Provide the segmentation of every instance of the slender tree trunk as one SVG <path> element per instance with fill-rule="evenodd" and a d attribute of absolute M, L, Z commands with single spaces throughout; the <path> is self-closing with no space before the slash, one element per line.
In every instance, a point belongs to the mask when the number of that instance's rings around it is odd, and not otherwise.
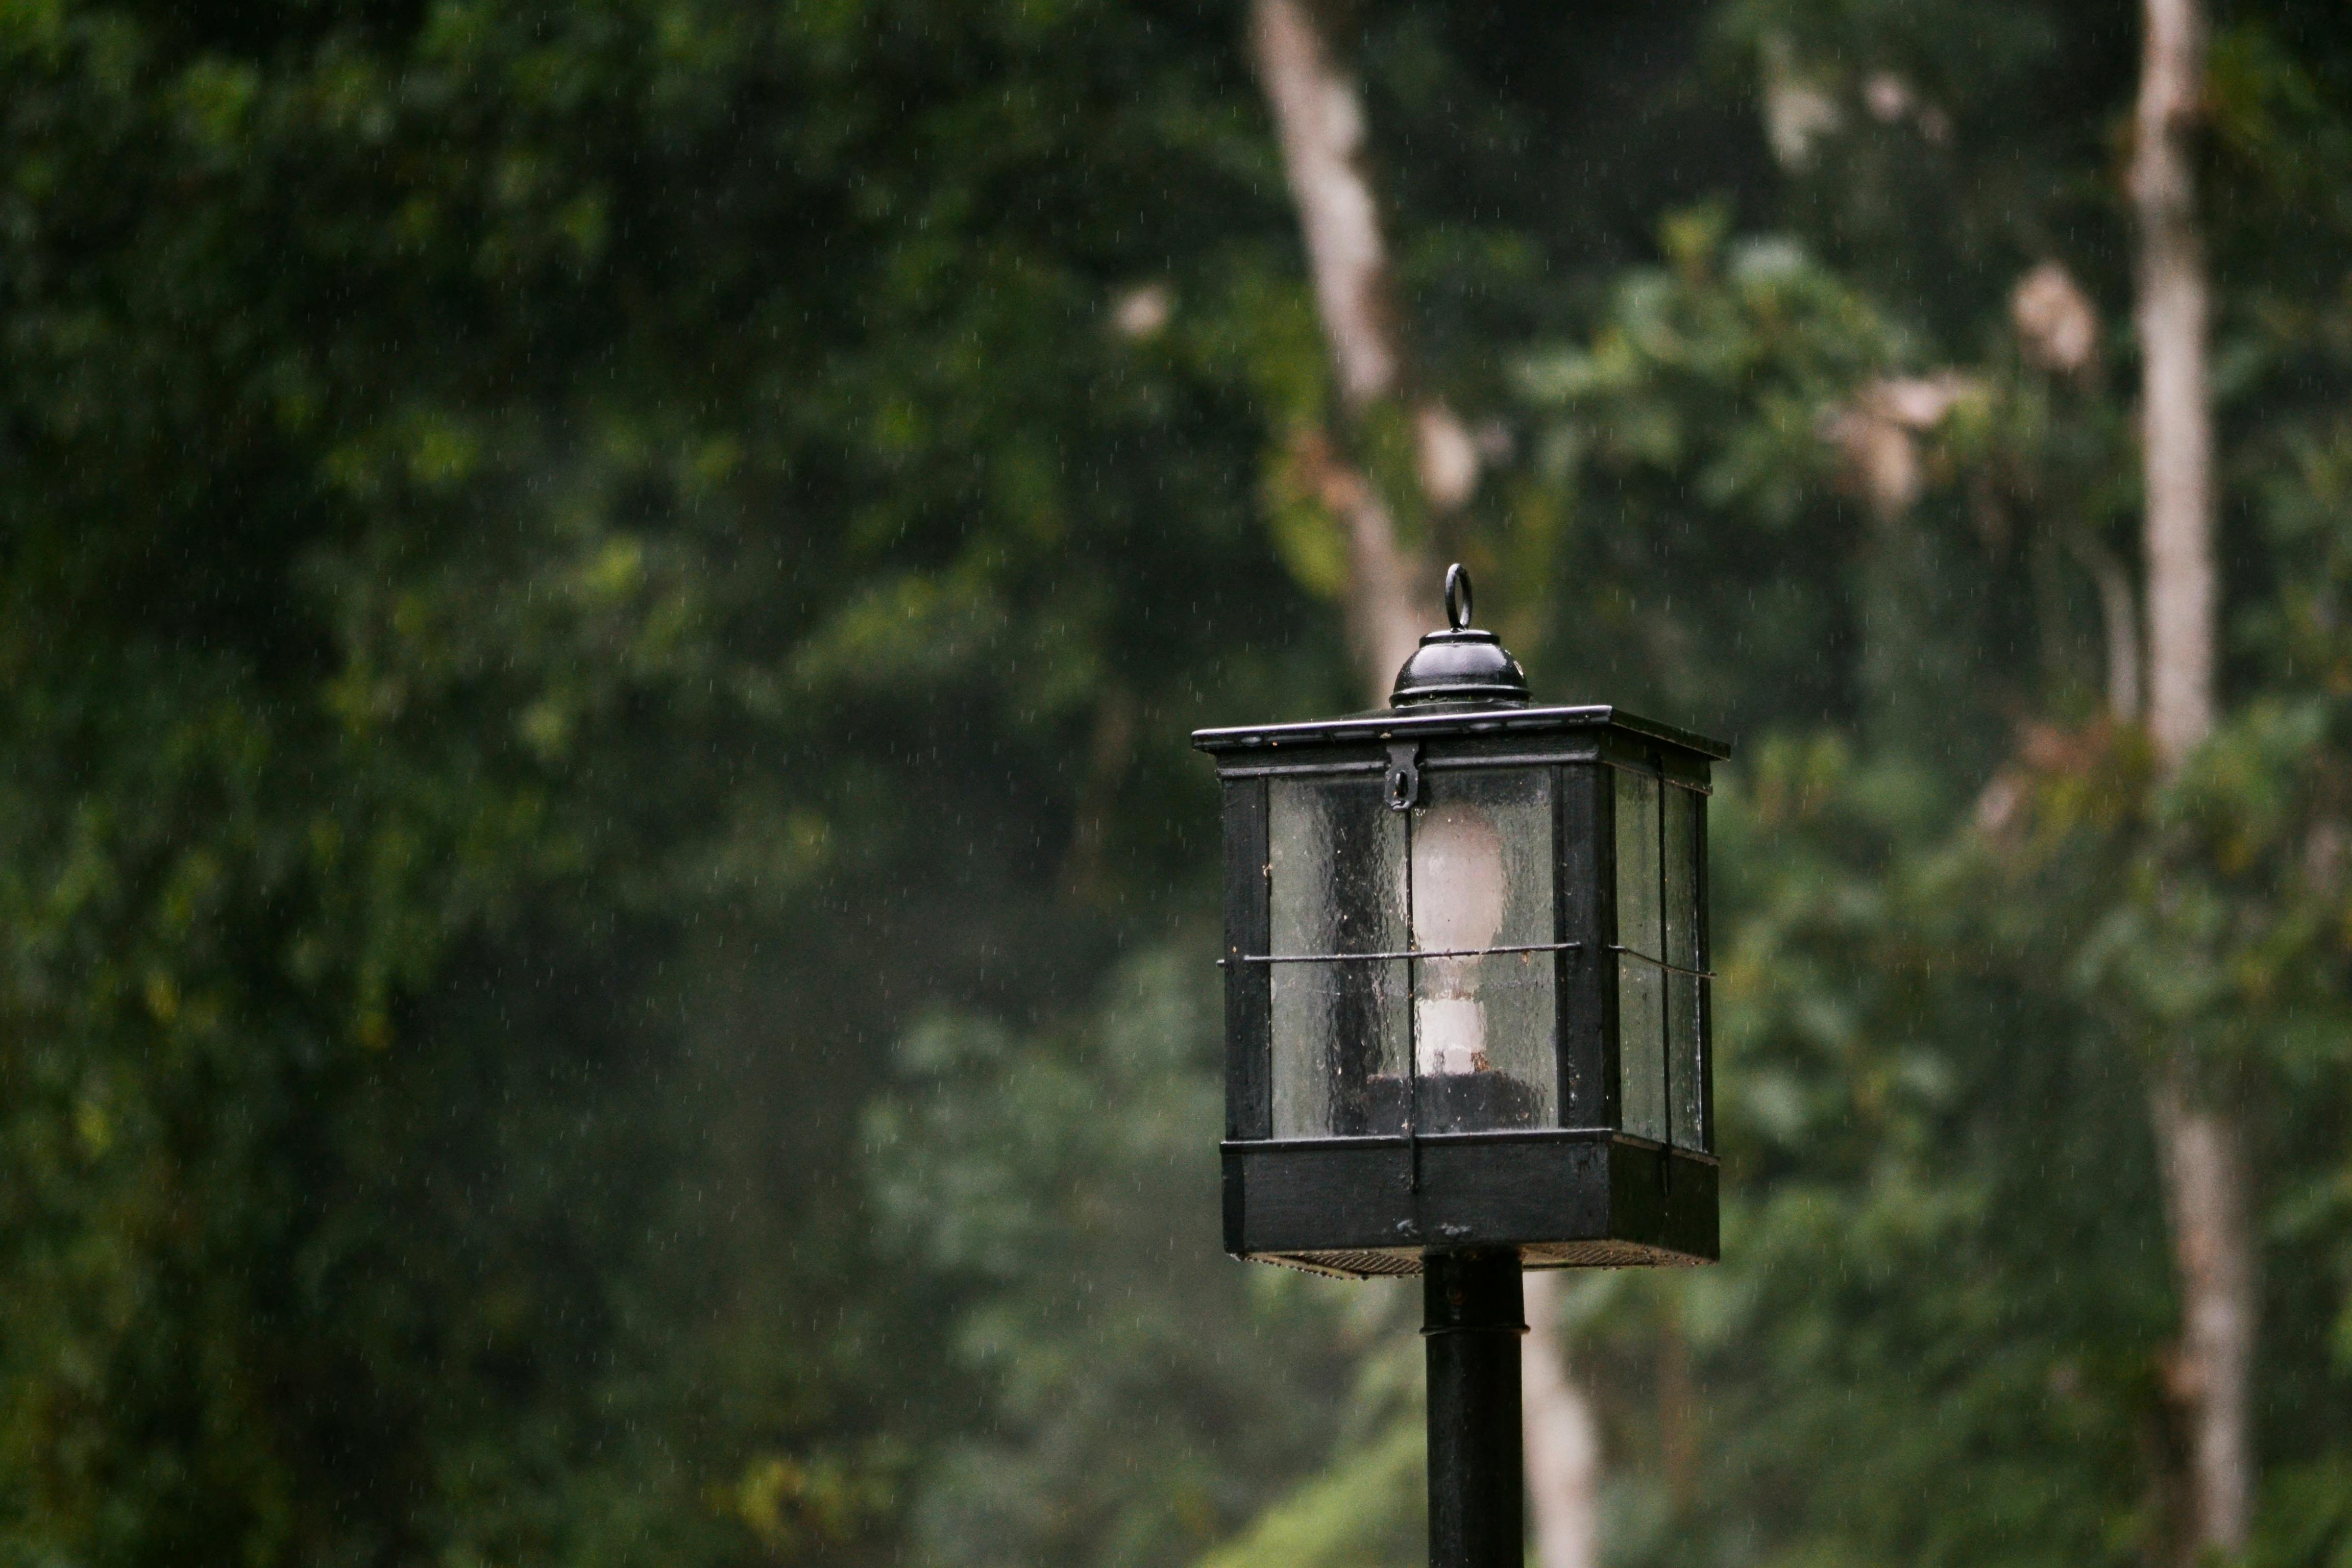
<path fill-rule="evenodd" d="M 1365 116 L 1356 82 L 1339 66 L 1313 0 L 1253 0 L 1251 45 L 1273 114 L 1309 259 L 1318 311 L 1344 408 L 1360 421 L 1386 405 L 1403 411 L 1404 356 L 1378 208 L 1368 172 Z M 1391 679 L 1431 622 L 1415 592 L 1432 578 L 1428 564 L 1401 541 L 1391 508 L 1362 473 L 1342 461 L 1326 441 L 1317 487 L 1346 528 L 1351 571 L 1350 625 L 1360 656 L 1374 666 L 1375 700 L 1385 700 Z M 1475 445 L 1443 402 L 1424 396 L 1408 411 L 1421 496 L 1436 513 L 1450 512 L 1466 501 L 1475 487 L 1478 464 Z"/>
<path fill-rule="evenodd" d="M 1274 117 L 1311 266 L 1319 314 L 1345 403 L 1356 412 L 1394 394 L 1401 369 L 1385 248 L 1366 164 L 1365 119 L 1356 84 L 1336 63 L 1319 18 L 1307 0 L 1255 0 L 1251 16 L 1253 48 Z"/>
<path fill-rule="evenodd" d="M 2146 499 L 2147 725 L 2164 771 L 2171 774 L 2209 735 L 2214 723 L 2217 618 L 2210 394 L 2207 371 L 2209 295 L 2195 204 L 2191 146 L 2202 90 L 2205 23 L 2197 0 L 2144 0 L 2145 42 L 2130 185 L 2139 232 L 2137 317 L 2143 360 L 2143 451 Z M 2186 1425 L 2193 1536 L 2187 1553 L 2242 1554 L 2247 1545 L 2252 1465 L 2248 1418 L 2257 1309 L 2250 1202 L 2238 1120 L 2201 1084 L 2188 1046 L 2173 1043 L 2159 1064 L 2151 1105 L 2182 1302 L 2183 1327 L 2171 1384 Z"/>
<path fill-rule="evenodd" d="M 2119 723 L 2136 723 L 2140 717 L 2141 691 L 2140 658 L 2141 641 L 2136 590 L 2127 566 L 2096 541 L 2081 541 L 2076 551 L 2095 582 L 2099 595 L 2105 647 L 2108 710 L 2111 718 Z"/>
<path fill-rule="evenodd" d="M 2145 0 L 2145 50 L 2129 184 L 2139 227 L 2138 322 L 2143 359 L 2143 417 L 2149 648 L 2149 728 L 2166 768 L 2173 769 L 2205 739 L 2212 727 L 2216 629 L 2211 418 L 2206 362 L 2209 305 L 2201 240 L 2197 225 L 2190 148 L 2203 77 L 2203 23 L 2197 0 Z"/>
<path fill-rule="evenodd" d="M 1395 395 L 1402 366 L 1385 251 L 1365 160 L 1363 110 L 1355 83 L 1337 64 L 1317 14 L 1305 0 L 1255 0 L 1251 16 L 1252 47 L 1274 118 L 1311 267 L 1319 316 L 1344 405 L 1360 417 Z M 1324 439 L 1315 447 L 1315 488 L 1346 529 L 1349 565 L 1348 619 L 1374 705 L 1385 702 L 1395 672 L 1433 622 L 1413 594 L 1414 584 L 1429 573 L 1400 542 L 1392 513 L 1368 479 Z"/>
<path fill-rule="evenodd" d="M 1525 1313 L 1530 1329 L 1522 1347 L 1522 1411 L 1528 1494 L 1536 1525 L 1536 1561 L 1540 1568 L 1594 1568 L 1598 1562 L 1598 1493 L 1601 1455 L 1598 1432 L 1589 1401 L 1571 1380 L 1559 1334 L 1560 1275 L 1542 1270 L 1525 1277 Z"/>
<path fill-rule="evenodd" d="M 1319 314 L 1344 405 L 1360 420 L 1382 404 L 1399 404 L 1404 363 L 1377 205 L 1367 169 L 1364 112 L 1356 84 L 1339 66 L 1318 12 L 1308 0 L 1252 0 L 1251 46 L 1274 118 L 1310 263 Z M 1540 1273 L 1527 1279 L 1528 1331 L 1521 1359 L 1528 1490 L 1544 1568 L 1588 1568 L 1594 1561 L 1597 1439 L 1589 1404 L 1569 1378 L 1559 1343 L 1554 1282 Z M 1347 463 L 1324 441 L 1317 448 L 1317 488 L 1347 529 L 1349 559 L 1349 618 L 1371 702 L 1385 704 L 1395 673 L 1436 616 L 1433 574 L 1399 538 L 1392 512 L 1363 473 Z M 1432 398 L 1412 409 L 1421 494 L 1435 511 L 1450 510 L 1465 500 L 1475 479 L 1475 452 L 1454 416 Z"/>
<path fill-rule="evenodd" d="M 2236 1117 L 2201 1101 L 2185 1065 L 2177 1061 L 2163 1068 L 2150 1096 L 2184 1310 L 2180 1344 L 2169 1370 L 2169 1392 L 2186 1418 L 2192 1537 L 2184 1559 L 2210 1551 L 2238 1557 L 2247 1548 L 2253 1469 L 2249 1427 L 2252 1362 L 2256 1325 L 2255 1265 L 2245 1171 Z"/>
<path fill-rule="evenodd" d="M 1421 634 L 1436 624 L 1434 600 L 1418 597 L 1416 586 L 1428 593 L 1430 575 L 1425 563 L 1401 545 L 1391 515 L 1377 491 L 1360 470 L 1337 455 L 1328 440 L 1318 437 L 1301 446 L 1300 461 L 1320 501 L 1339 519 L 1345 532 L 1349 570 L 1344 611 L 1372 706 L 1385 705 L 1397 670 L 1415 648 Z"/>

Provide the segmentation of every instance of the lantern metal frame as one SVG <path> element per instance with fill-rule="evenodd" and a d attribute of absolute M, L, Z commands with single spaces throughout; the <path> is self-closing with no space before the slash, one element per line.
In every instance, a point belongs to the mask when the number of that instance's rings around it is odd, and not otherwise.
<path fill-rule="evenodd" d="M 1607 706 L 1526 706 L 1503 688 L 1332 720 L 1199 730 L 1192 743 L 1214 759 L 1223 793 L 1227 1128 L 1222 1147 L 1224 1246 L 1230 1254 L 1349 1278 L 1422 1273 L 1423 1253 L 1508 1249 L 1529 1268 L 1698 1264 L 1718 1257 L 1718 1162 L 1713 1147 L 1711 976 L 1707 973 L 1705 806 L 1712 763 L 1729 755 L 1726 744 Z M 1272 970 L 1279 962 L 1419 961 L 1444 954 L 1413 951 L 1300 955 L 1271 952 L 1270 786 L 1283 779 L 1383 779 L 1391 805 L 1412 804 L 1426 775 L 1508 769 L 1547 771 L 1552 818 L 1552 941 L 1480 950 L 1551 953 L 1558 1126 L 1275 1137 Z M 1617 902 L 1616 773 L 1645 773 L 1696 797 L 1695 965 L 1633 951 L 1620 940 Z M 1699 1148 L 1627 1131 L 1621 1097 L 1619 970 L 1629 960 L 1695 977 Z M 1493 637 L 1467 631 L 1467 578 L 1450 640 Z"/>

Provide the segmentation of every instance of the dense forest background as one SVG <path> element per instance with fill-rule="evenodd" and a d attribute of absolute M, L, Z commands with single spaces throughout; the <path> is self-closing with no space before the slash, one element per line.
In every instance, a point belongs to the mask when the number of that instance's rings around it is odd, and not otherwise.
<path fill-rule="evenodd" d="M 1401 1565 L 1421 1555 L 1412 1292 L 1234 1265 L 1215 1247 L 1214 791 L 1189 729 L 1357 708 L 1329 433 L 1377 482 L 1414 460 L 1396 421 L 1344 422 L 1240 0 L 307 0 L 237 5 L 0 4 L 0 1563 L 37 1564 Z M 1708 1272 L 1579 1278 L 1558 1326 L 1601 1437 L 1601 1543 L 1612 1564 L 2170 1563 L 2186 1560 L 2181 1311 L 2147 1104 L 2152 1038 L 2244 1130 L 2259 1282 L 2252 1561 L 2352 1565 L 2352 26 L 2322 0 L 2217 3 L 2199 138 L 2221 473 L 2221 722 L 2177 773 L 2157 766 L 2134 715 L 2140 493 L 2128 159 L 2140 15 L 2125 0 L 1366 0 L 1323 13 L 1361 99 L 1413 384 L 1444 399 L 1474 452 L 1470 499 L 1442 509 L 1390 482 L 1405 542 L 1477 571 L 1482 609 L 1549 699 L 1612 700 L 1737 742 L 1715 809 L 1726 1263 Z"/>

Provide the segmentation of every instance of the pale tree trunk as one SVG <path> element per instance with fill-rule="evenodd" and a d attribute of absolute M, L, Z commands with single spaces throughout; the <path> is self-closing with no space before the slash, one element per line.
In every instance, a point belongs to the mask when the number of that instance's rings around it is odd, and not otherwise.
<path fill-rule="evenodd" d="M 2078 541 L 2078 552 L 2094 580 L 2099 595 L 2105 637 L 2109 715 L 2119 723 L 2136 723 L 2140 716 L 2140 633 L 2136 593 L 2127 566 L 2096 541 Z"/>
<path fill-rule="evenodd" d="M 1302 224 L 1321 321 L 1346 403 L 1358 410 L 1393 393 L 1400 371 L 1385 250 L 1365 161 L 1365 119 L 1356 84 L 1337 66 L 1318 18 L 1305 0 L 1256 0 L 1252 11 L 1252 44 L 1281 144 L 1287 179 Z"/>
<path fill-rule="evenodd" d="M 1366 164 L 1365 116 L 1358 87 L 1338 63 L 1319 14 L 1307 0 L 1252 0 L 1251 47 L 1271 109 L 1310 261 L 1318 310 L 1345 407 L 1360 419 L 1383 404 L 1400 405 L 1404 363 L 1378 210 Z M 1523 1398 L 1528 1479 L 1540 1562 L 1548 1568 L 1588 1568 L 1595 1560 L 1598 1444 L 1589 1403 L 1570 1378 L 1559 1345 L 1556 1292 L 1551 1277 L 1538 1272 L 1527 1279 L 1528 1334 L 1523 1344 Z M 1349 546 L 1348 616 L 1371 702 L 1385 705 L 1395 673 L 1436 617 L 1434 573 L 1400 541 L 1392 512 L 1363 473 L 1321 438 L 1310 444 L 1312 477 L 1323 501 L 1344 521 Z M 1437 512 L 1466 501 L 1477 478 L 1475 449 L 1454 416 L 1437 400 L 1424 398 L 1410 410 L 1422 498 Z"/>
<path fill-rule="evenodd" d="M 1371 707 L 1386 704 L 1396 672 L 1417 646 L 1421 634 L 1436 624 L 1434 597 L 1423 602 L 1415 594 L 1416 584 L 1426 584 L 1431 577 L 1424 563 L 1401 545 L 1391 512 L 1365 477 L 1319 436 L 1301 444 L 1297 458 L 1322 503 L 1339 519 L 1345 530 L 1349 569 L 1345 609 L 1349 636 L 1366 679 Z"/>
<path fill-rule="evenodd" d="M 1365 114 L 1357 85 L 1338 62 L 1318 12 L 1308 0 L 1253 0 L 1250 21 L 1252 52 L 1273 113 L 1286 175 L 1305 238 L 1319 315 L 1345 409 L 1359 420 L 1384 405 L 1401 405 L 1404 362 L 1378 209 L 1366 166 Z M 1434 621 L 1433 577 L 1427 563 L 1400 541 L 1392 510 L 1360 471 L 1342 459 L 1327 440 L 1316 452 L 1315 485 L 1346 528 L 1350 566 L 1349 609 L 1351 635 L 1370 672 L 1375 702 L 1385 702 L 1393 675 Z M 1437 511 L 1450 511 L 1466 500 L 1477 479 L 1475 448 L 1455 417 L 1436 399 L 1421 399 L 1410 413 L 1422 497 Z"/>
<path fill-rule="evenodd" d="M 1526 1316 L 1530 1329 L 1522 1347 L 1522 1403 L 1528 1494 L 1536 1526 L 1536 1561 L 1540 1568 L 1594 1568 L 1598 1561 L 1598 1491 L 1601 1464 L 1599 1435 L 1589 1400 L 1571 1380 L 1559 1333 L 1560 1275 L 1553 1270 L 1529 1273 L 1524 1280 Z"/>
<path fill-rule="evenodd" d="M 2211 419 L 2206 363 L 2209 303 L 2196 213 L 2189 142 L 2198 114 L 2203 71 L 2203 23 L 2197 0 L 2145 0 L 2146 41 L 2130 184 L 2139 231 L 2138 322 L 2143 359 L 2143 418 L 2149 658 L 2149 730 L 2168 771 L 2204 741 L 2212 727 L 2216 630 Z"/>
<path fill-rule="evenodd" d="M 2185 1558 L 2210 1551 L 2236 1558 L 2247 1548 L 2253 1475 L 2249 1427 L 2252 1358 L 2256 1323 L 2255 1271 L 2245 1173 L 2236 1118 L 2200 1100 L 2190 1073 L 2178 1061 L 2163 1067 L 2150 1096 L 2182 1299 L 2183 1321 L 2179 1347 L 2168 1371 L 2168 1391 L 2187 1419 L 2191 1539 Z"/>
<path fill-rule="evenodd" d="M 2191 141 L 2203 91 L 2204 22 L 2198 0 L 2144 0 L 2145 42 L 2130 185 L 2139 232 L 2137 319 L 2142 353 L 2148 658 L 2147 721 L 2162 769 L 2170 775 L 2210 734 L 2214 721 L 2217 626 L 2211 416 L 2207 366 L 2208 291 L 2194 198 Z M 2254 1257 L 2243 1150 L 2237 1119 L 2200 1080 L 2189 1047 L 2174 1043 L 2158 1068 L 2151 1105 L 2182 1302 L 2182 1334 L 2169 1383 L 2186 1426 L 2192 1536 L 2185 1556 L 2211 1552 L 2237 1557 L 2247 1547 L 2252 1466 L 2248 1417 L 2257 1311 Z"/>

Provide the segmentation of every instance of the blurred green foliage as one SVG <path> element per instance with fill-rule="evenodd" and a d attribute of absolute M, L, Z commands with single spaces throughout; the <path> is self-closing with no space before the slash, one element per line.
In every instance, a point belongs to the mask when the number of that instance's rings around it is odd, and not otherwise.
<path fill-rule="evenodd" d="M 1182 739 L 1193 724 L 1351 707 L 1332 523 L 1290 477 L 1328 410 L 1319 338 L 1235 5 L 1165 0 L 101 5 L 0 5 L 0 1559 L 10 1563 L 1245 1564 L 1415 1561 L 1421 1521 L 1410 1293 L 1236 1268 L 1213 1251 L 1213 793 Z M 2098 566 L 2134 549 L 2127 247 L 2115 172 L 2137 57 L 2135 7 L 1974 0 L 1750 0 L 1633 7 L 1369 0 L 1347 14 L 1420 371 L 1481 429 L 1490 471 L 1469 515 L 1407 525 L 1479 570 L 1483 601 L 1548 694 L 1615 700 L 1740 742 L 1716 813 L 1727 1263 L 1696 1278 L 1594 1277 L 1570 1294 L 1571 1353 L 1604 1415 L 1612 1561 L 2132 1563 L 2161 1548 L 2173 1304 L 2139 1069 L 2153 1030 L 2186 1035 L 2255 1131 L 2265 1247 L 2262 1561 L 2352 1563 L 2352 1186 L 2346 1070 L 2352 455 L 2352 47 L 2316 0 L 2218 7 L 2209 164 L 2226 478 L 2229 722 L 2182 780 L 2158 791 L 2135 732 L 2106 719 Z M 2104 330 L 2080 370 L 2040 368 L 2010 325 L 2010 289 L 2050 258 L 2081 279 Z M 1889 377 L 1933 390 L 1935 416 L 1857 426 Z M 1863 436 L 1903 444 L 1903 504 L 1875 502 Z"/>

